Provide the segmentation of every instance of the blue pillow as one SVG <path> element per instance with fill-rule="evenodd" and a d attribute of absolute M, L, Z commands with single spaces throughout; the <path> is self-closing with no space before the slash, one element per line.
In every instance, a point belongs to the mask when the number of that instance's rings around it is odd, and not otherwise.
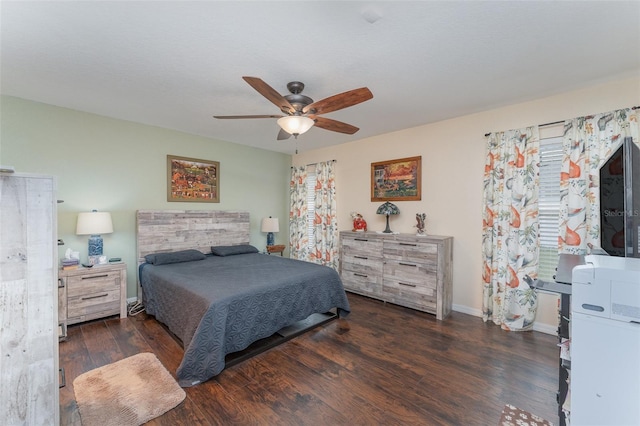
<path fill-rule="evenodd" d="M 213 255 L 220 256 L 226 256 L 244 254 L 253 253 L 257 253 L 260 251 L 252 245 L 234 245 L 232 246 L 212 246 L 211 249 Z"/>
<path fill-rule="evenodd" d="M 201 252 L 197 250 L 191 249 L 174 252 L 162 253 L 157 253 L 146 255 L 145 258 L 146 262 L 150 264 L 157 265 L 186 262 L 202 260 L 207 257 Z"/>

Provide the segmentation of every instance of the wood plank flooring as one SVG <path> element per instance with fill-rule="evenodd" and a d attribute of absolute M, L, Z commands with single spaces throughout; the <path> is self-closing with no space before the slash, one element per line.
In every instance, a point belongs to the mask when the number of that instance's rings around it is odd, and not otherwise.
<path fill-rule="evenodd" d="M 436 321 L 435 316 L 348 293 L 352 312 L 346 320 L 334 320 L 226 370 L 213 379 L 185 390 L 188 397 L 178 407 L 151 421 L 148 425 L 306 425 L 327 424 L 350 425 L 497 425 L 506 402 L 558 424 L 556 403 L 558 351 L 556 337 L 536 332 L 506 332 L 473 316 L 454 312 L 444 321 Z M 143 313 L 126 319 L 111 318 L 69 327 L 67 342 L 60 342 L 60 364 L 66 371 L 66 386 L 60 390 L 61 425 L 80 425 L 72 384 L 75 377 L 84 372 L 141 352 L 153 352 L 174 376 L 183 354 L 182 348 L 159 322 Z"/>

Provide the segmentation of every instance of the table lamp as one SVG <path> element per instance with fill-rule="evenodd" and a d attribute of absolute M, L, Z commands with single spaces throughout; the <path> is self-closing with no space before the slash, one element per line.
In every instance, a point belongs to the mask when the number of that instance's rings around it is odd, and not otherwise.
<path fill-rule="evenodd" d="M 76 232 L 77 235 L 90 235 L 88 242 L 88 257 L 103 255 L 103 240 L 100 234 L 107 234 L 113 232 L 113 226 L 111 216 L 109 212 L 98 212 L 95 209 L 91 212 L 81 212 L 78 216 Z"/>
<path fill-rule="evenodd" d="M 387 201 L 378 208 L 376 213 L 386 215 L 386 229 L 382 233 L 392 233 L 392 232 L 389 226 L 389 215 L 398 215 L 400 212 L 396 205 Z"/>
<path fill-rule="evenodd" d="M 274 233 L 279 232 L 279 223 L 277 218 L 268 217 L 270 218 L 262 218 L 261 231 L 267 233 L 267 246 L 274 246 Z"/>

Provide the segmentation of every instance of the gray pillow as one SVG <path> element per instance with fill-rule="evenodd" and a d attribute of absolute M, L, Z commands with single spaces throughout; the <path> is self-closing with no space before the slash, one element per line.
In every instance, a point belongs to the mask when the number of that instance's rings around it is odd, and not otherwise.
<path fill-rule="evenodd" d="M 211 249 L 213 255 L 220 256 L 226 256 L 244 254 L 253 253 L 257 253 L 260 251 L 252 245 L 234 245 L 232 246 L 212 246 Z"/>
<path fill-rule="evenodd" d="M 184 250 L 175 252 L 161 253 L 157 253 L 146 255 L 145 259 L 147 263 L 157 265 L 186 262 L 202 260 L 207 257 L 201 252 L 197 250 L 193 249 Z"/>

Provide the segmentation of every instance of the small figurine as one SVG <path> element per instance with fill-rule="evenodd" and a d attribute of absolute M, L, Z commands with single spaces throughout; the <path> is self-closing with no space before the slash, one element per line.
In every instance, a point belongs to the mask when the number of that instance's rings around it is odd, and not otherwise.
<path fill-rule="evenodd" d="M 351 212 L 351 216 L 353 220 L 353 231 L 356 232 L 362 232 L 367 231 L 367 224 L 366 222 L 360 214 L 356 212 Z"/>
<path fill-rule="evenodd" d="M 417 213 L 416 216 L 417 223 L 416 225 L 417 231 L 416 235 L 421 236 L 427 235 L 425 233 L 425 226 L 426 214 L 424 213 Z"/>

